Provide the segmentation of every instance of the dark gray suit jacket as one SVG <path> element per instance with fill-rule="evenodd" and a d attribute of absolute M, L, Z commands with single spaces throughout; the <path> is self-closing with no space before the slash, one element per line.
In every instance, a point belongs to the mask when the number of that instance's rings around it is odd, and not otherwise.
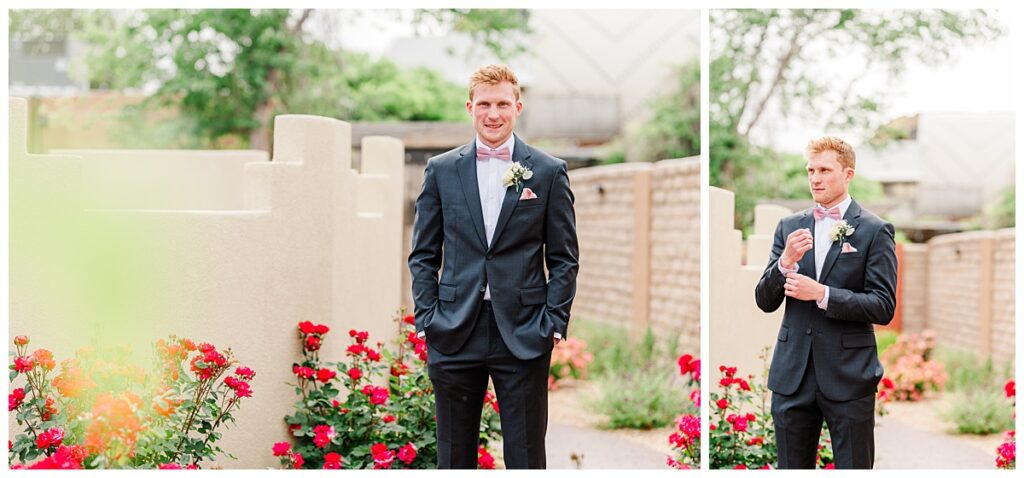
<path fill-rule="evenodd" d="M 772 391 L 785 395 L 793 394 L 799 385 L 813 347 L 815 377 L 824 396 L 833 401 L 853 400 L 874 393 L 883 373 L 877 354 L 873 324 L 887 325 L 892 319 L 896 302 L 895 295 L 897 268 L 893 226 L 860 207 L 856 201 L 852 201 L 844 217 L 855 229 L 855 233 L 846 239 L 858 252 L 841 253 L 840 241 L 834 242 L 827 254 L 818 282 L 830 287 L 827 310 L 820 309 L 814 301 L 802 301 L 784 296 L 785 276 L 778 270 L 778 260 L 784 250 L 786 238 L 794 230 L 802 228 L 815 229 L 812 208 L 783 218 L 778 225 L 769 262 L 756 288 L 755 295 L 758 306 L 766 312 L 774 312 L 785 300 L 786 306 L 769 374 L 768 386 Z M 816 278 L 813 248 L 799 262 L 799 273 Z"/>
<path fill-rule="evenodd" d="M 574 198 L 570 189 L 566 163 L 528 145 L 516 136 L 512 159 L 533 171 L 533 177 L 523 182 L 519 192 L 514 185 L 507 188 L 491 243 L 487 246 L 476 169 L 476 141 L 429 159 L 421 192 L 416 202 L 412 249 L 409 259 L 417 331 L 424 331 L 431 346 L 445 354 L 457 353 L 468 339 L 483 301 L 485 283 L 490 286 L 492 307 L 501 336 L 509 349 L 516 357 L 526 360 L 542 355 L 552 348 L 554 331 L 566 338 L 578 267 L 578 246 L 573 205 Z M 521 190 L 527 186 L 537 195 L 536 199 L 520 200 Z"/>

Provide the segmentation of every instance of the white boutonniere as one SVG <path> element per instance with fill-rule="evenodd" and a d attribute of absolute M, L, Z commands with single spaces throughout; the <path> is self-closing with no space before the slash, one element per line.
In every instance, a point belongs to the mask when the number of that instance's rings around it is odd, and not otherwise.
<path fill-rule="evenodd" d="M 855 228 L 844 220 L 838 220 L 832 227 L 830 231 L 830 237 L 833 242 L 840 241 L 851 236 L 855 232 Z"/>
<path fill-rule="evenodd" d="M 533 171 L 517 162 L 512 162 L 510 166 L 503 176 L 503 185 L 507 187 L 515 185 L 518 193 L 522 181 L 530 180 L 533 176 Z"/>

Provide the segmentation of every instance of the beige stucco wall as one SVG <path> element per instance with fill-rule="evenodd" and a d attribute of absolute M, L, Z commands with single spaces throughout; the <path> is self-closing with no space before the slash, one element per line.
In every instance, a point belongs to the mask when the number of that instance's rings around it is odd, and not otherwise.
<path fill-rule="evenodd" d="M 222 152 L 217 160 L 201 161 L 202 152 L 98 151 L 41 155 L 26 154 L 25 101 L 12 98 L 10 111 L 11 231 L 10 334 L 31 334 L 34 346 L 51 348 L 59 359 L 71 356 L 76 348 L 89 343 L 131 344 L 143 356 L 154 339 L 173 333 L 231 348 L 240 361 L 256 370 L 254 396 L 237 415 L 237 423 L 224 434 L 223 447 L 239 458 L 217 463 L 228 468 L 276 467 L 268 446 L 287 435 L 281 417 L 290 412 L 295 396 L 290 386 L 292 363 L 300 355 L 294 324 L 303 320 L 326 323 L 334 330 L 326 349 L 326 359 L 341 359 L 349 328 L 368 329 L 377 340 L 391 340 L 396 330 L 390 318 L 401 302 L 403 145 L 391 138 L 366 138 L 363 143 L 363 172 L 351 170 L 350 125 L 333 119 L 293 114 L 276 118 L 273 162 L 249 152 Z"/>
<path fill-rule="evenodd" d="M 711 354 L 709 382 L 717 383 L 719 377 L 718 366 L 737 366 L 740 376 L 753 375 L 759 384 L 764 366 L 759 356 L 764 347 L 774 347 L 785 305 L 772 313 L 765 313 L 758 308 L 754 299 L 754 291 L 769 258 L 775 227 L 780 219 L 791 213 L 787 208 L 771 205 L 756 206 L 754 230 L 744 245 L 741 231 L 734 229 L 735 200 L 733 192 L 711 186 L 709 193 L 709 235 L 710 239 L 709 250 L 709 327 Z M 744 264 L 743 257 L 750 258 Z M 745 245 L 745 255 L 742 250 Z"/>

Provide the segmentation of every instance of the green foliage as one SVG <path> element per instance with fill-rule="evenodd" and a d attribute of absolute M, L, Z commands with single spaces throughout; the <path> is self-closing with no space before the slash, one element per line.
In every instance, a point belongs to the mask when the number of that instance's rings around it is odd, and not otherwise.
<path fill-rule="evenodd" d="M 900 334 L 898 332 L 890 330 L 880 330 L 875 333 L 878 357 L 881 357 L 885 351 L 887 349 L 896 342 Z"/>
<path fill-rule="evenodd" d="M 573 334 L 586 342 L 593 355 L 593 359 L 589 365 L 588 372 L 593 379 L 622 370 L 626 369 L 632 360 L 632 353 L 628 338 L 628 333 L 625 327 L 608 325 L 578 317 L 572 322 Z"/>
<path fill-rule="evenodd" d="M 677 68 L 676 83 L 668 93 L 660 95 L 651 102 L 651 116 L 637 131 L 632 141 L 637 144 L 635 160 L 648 161 L 695 156 L 700 154 L 700 71 L 699 62 L 693 61 Z"/>
<path fill-rule="evenodd" d="M 710 116 L 710 184 L 736 192 L 737 226 L 745 231 L 750 230 L 755 203 L 766 198 L 808 197 L 802 169 L 793 159 L 749 142 L 750 133 L 761 128 L 772 115 L 816 120 L 824 130 L 833 130 L 845 135 L 869 135 L 886 122 L 885 102 L 892 94 L 885 90 L 864 91 L 863 72 L 882 73 L 894 79 L 901 75 L 908 59 L 936 65 L 947 59 L 955 48 L 996 38 L 1004 32 L 994 15 L 983 11 L 904 10 L 733 10 L 711 10 Z M 833 58 L 853 55 L 864 59 L 863 69 L 845 74 L 828 64 Z M 879 185 L 866 185 L 863 177 L 853 181 L 851 194 L 863 200 L 882 192 Z"/>
<path fill-rule="evenodd" d="M 680 393 L 682 378 L 675 371 L 672 358 L 677 356 L 678 335 L 670 334 L 661 345 L 649 328 L 642 339 L 633 344 L 628 341 L 628 336 L 622 328 L 589 324 L 576 330 L 577 334 L 586 340 L 594 355 L 589 371 L 596 382 L 596 394 L 585 399 L 585 406 L 594 412 L 606 416 L 607 420 L 603 426 L 610 428 L 636 428 L 647 429 L 661 427 L 672 423 L 674 417 L 693 408 L 685 393 Z"/>
<path fill-rule="evenodd" d="M 1005 381 L 1013 377 L 1012 366 L 1009 362 L 997 367 L 989 357 L 979 358 L 976 354 L 946 347 L 937 347 L 935 351 L 936 360 L 943 363 L 946 371 L 949 376 L 946 386 L 949 391 L 967 392 L 972 390 L 1001 391 Z"/>
<path fill-rule="evenodd" d="M 150 109 L 173 106 L 184 118 L 163 131 L 161 138 L 179 138 L 184 130 L 190 146 L 216 147 L 227 136 L 255 148 L 269 148 L 273 115 L 288 113 L 315 114 L 349 120 L 398 121 L 467 120 L 462 106 L 466 88 L 446 81 L 438 73 L 424 69 L 402 70 L 387 60 L 373 60 L 367 55 L 334 50 L 310 31 L 309 20 L 326 14 L 312 10 L 258 9 L 74 11 L 50 10 L 17 13 L 11 26 L 12 35 L 29 40 L 68 34 L 88 44 L 85 65 L 71 65 L 95 89 L 156 89 L 143 108 Z M 431 24 L 467 34 L 501 58 L 523 51 L 522 43 L 515 36 L 529 32 L 527 12 L 519 10 L 447 10 L 419 10 L 412 19 L 415 25 Z"/>
<path fill-rule="evenodd" d="M 526 52 L 524 37 L 532 32 L 529 23 L 529 10 L 518 9 L 422 9 L 415 12 L 412 23 L 420 29 L 436 25 L 447 25 L 454 31 L 468 34 L 477 45 L 481 45 L 500 60 L 506 60 Z"/>
<path fill-rule="evenodd" d="M 1009 228 L 1015 227 L 1015 185 L 1011 184 L 1002 193 L 999 198 L 987 206 L 983 214 L 983 225 L 988 229 Z"/>
<path fill-rule="evenodd" d="M 1001 432 L 1013 428 L 1014 424 L 1012 403 L 1001 390 L 979 389 L 956 392 L 951 405 L 943 417 L 955 424 L 956 433 L 984 435 Z"/>
<path fill-rule="evenodd" d="M 325 362 L 318 355 L 329 327 L 305 322 L 299 324 L 302 358 L 292 366 L 298 383 L 291 384 L 297 396 L 293 414 L 284 417 L 292 439 L 274 444 L 274 452 L 285 468 L 324 468 L 329 453 L 341 454 L 341 469 L 387 468 L 432 469 L 437 467 L 437 450 L 435 408 L 433 385 L 428 376 L 426 363 L 427 345 L 416 334 L 412 316 L 396 317 L 399 334 L 395 353 L 385 349 L 379 341 L 376 348 L 370 345 L 368 332 L 350 331 L 351 343 L 346 349 L 346 361 Z M 480 430 L 480 445 L 486 447 L 500 437 L 498 405 L 489 389 L 485 397 Z M 284 446 L 288 452 L 277 453 L 277 446 Z M 411 448 L 413 455 L 405 455 Z M 375 446 L 383 450 L 373 451 Z"/>
<path fill-rule="evenodd" d="M 587 400 L 586 405 L 595 412 L 609 418 L 603 426 L 614 429 L 621 428 L 647 429 L 663 427 L 671 423 L 676 415 L 689 407 L 685 394 L 681 393 L 674 374 L 671 368 L 665 367 L 648 366 L 621 373 L 614 377 L 606 377 L 598 380 L 598 395 Z"/>

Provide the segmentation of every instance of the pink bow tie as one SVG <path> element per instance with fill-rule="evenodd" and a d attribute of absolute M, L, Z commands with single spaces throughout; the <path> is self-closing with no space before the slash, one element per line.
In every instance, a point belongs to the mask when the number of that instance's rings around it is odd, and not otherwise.
<path fill-rule="evenodd" d="M 496 150 L 484 151 L 483 152 L 481 148 L 477 148 L 477 159 L 482 161 L 492 157 L 500 160 L 507 161 L 511 160 L 509 148 L 506 146 Z"/>
<path fill-rule="evenodd" d="M 836 220 L 840 220 L 841 218 L 840 210 L 838 206 L 830 209 L 827 209 L 821 206 L 816 206 L 813 211 L 813 214 L 816 221 L 821 221 L 824 217 L 828 216 Z"/>

